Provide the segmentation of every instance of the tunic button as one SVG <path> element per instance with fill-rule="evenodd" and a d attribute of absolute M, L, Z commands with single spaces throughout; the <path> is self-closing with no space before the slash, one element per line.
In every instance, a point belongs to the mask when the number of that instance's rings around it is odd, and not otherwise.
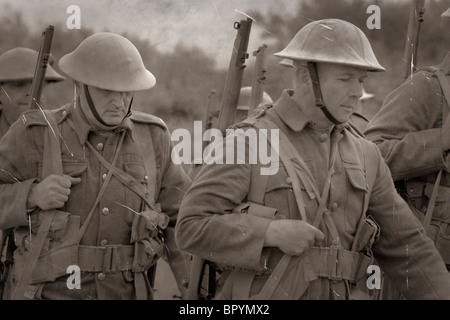
<path fill-rule="evenodd" d="M 109 213 L 109 209 L 106 207 L 102 209 L 103 216 L 104 215 L 108 215 Z"/>
<path fill-rule="evenodd" d="M 102 241 L 101 239 L 100 245 L 103 247 L 107 245 L 108 244 L 108 240 L 104 239 Z"/>
<path fill-rule="evenodd" d="M 64 110 L 62 113 L 63 116 L 65 117 L 67 113 L 68 112 Z"/>
<path fill-rule="evenodd" d="M 102 175 L 102 179 L 104 182 L 107 176 L 106 172 L 105 174 Z"/>
<path fill-rule="evenodd" d="M 332 205 L 332 206 L 335 210 L 338 206 L 338 203 L 336 202 L 335 201 Z"/>
<path fill-rule="evenodd" d="M 320 141 L 323 142 L 327 141 L 328 137 L 328 135 L 326 134 L 322 134 L 320 137 Z"/>
<path fill-rule="evenodd" d="M 103 149 L 103 143 L 98 143 L 96 147 L 98 151 L 102 151 Z"/>
<path fill-rule="evenodd" d="M 292 184 L 292 178 L 291 177 L 287 177 L 286 179 L 286 183 L 290 185 Z"/>
<path fill-rule="evenodd" d="M 97 276 L 98 280 L 102 281 L 105 280 L 106 276 L 106 274 L 105 274 L 101 272 L 101 274 L 100 272 Z"/>
<path fill-rule="evenodd" d="M 147 182 L 149 178 L 146 174 L 144 177 L 145 182 L 146 180 Z"/>

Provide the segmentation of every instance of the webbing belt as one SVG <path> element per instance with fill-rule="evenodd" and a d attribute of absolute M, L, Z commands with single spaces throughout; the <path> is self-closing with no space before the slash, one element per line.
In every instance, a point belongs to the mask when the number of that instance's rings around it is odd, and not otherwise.
<path fill-rule="evenodd" d="M 88 272 L 103 272 L 103 273 L 124 271 L 132 269 L 134 256 L 134 245 L 108 245 L 104 247 L 96 246 L 88 246 L 80 245 L 78 249 L 78 265 L 81 271 Z"/>

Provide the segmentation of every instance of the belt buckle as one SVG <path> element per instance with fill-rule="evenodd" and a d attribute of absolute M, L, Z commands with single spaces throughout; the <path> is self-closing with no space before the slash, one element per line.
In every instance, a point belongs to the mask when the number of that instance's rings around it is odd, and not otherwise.
<path fill-rule="evenodd" d="M 110 246 L 105 246 L 105 249 L 103 261 L 103 273 L 109 273 L 118 271 L 121 263 L 120 252 L 122 247 L 120 246 L 116 246 L 108 245 Z"/>

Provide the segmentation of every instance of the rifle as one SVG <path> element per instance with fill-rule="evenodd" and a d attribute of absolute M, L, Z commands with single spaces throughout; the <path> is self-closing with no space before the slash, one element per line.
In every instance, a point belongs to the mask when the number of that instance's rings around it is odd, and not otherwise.
<path fill-rule="evenodd" d="M 265 60 L 267 46 L 268 45 L 264 44 L 258 48 L 253 54 L 256 58 L 254 74 L 253 73 L 252 88 L 249 109 L 248 113 L 251 114 L 261 102 L 262 100 L 264 90 L 263 89 L 263 85 L 267 83 L 265 73 L 266 73 Z"/>
<path fill-rule="evenodd" d="M 424 20 L 423 16 L 425 11 L 425 0 L 413 0 L 410 13 L 406 40 L 404 54 L 405 68 L 404 66 L 403 81 L 404 81 L 414 73 L 417 69 L 417 57 L 419 41 L 419 37 L 421 25 Z"/>
<path fill-rule="evenodd" d="M 237 31 L 237 33 L 232 52 L 232 56 L 230 62 L 223 96 L 219 118 L 218 128 L 225 136 L 225 131 L 234 121 L 240 93 L 245 65 L 245 61 L 249 56 L 247 52 L 248 45 L 252 22 L 252 18 L 247 18 L 247 20 L 242 20 L 239 22 L 235 22 L 234 27 Z"/>
<path fill-rule="evenodd" d="M 35 108 L 39 106 L 41 97 L 42 90 L 42 86 L 44 81 L 48 63 L 49 63 L 51 46 L 54 30 L 54 26 L 50 25 L 42 32 L 42 41 L 40 47 L 34 75 L 29 103 L 28 109 L 30 110 Z"/>
<path fill-rule="evenodd" d="M 230 62 L 219 116 L 218 128 L 224 136 L 228 127 L 233 124 L 238 104 L 245 65 L 245 61 L 249 56 L 247 52 L 252 21 L 251 17 L 246 20 L 242 20 L 234 23 L 234 27 L 237 31 Z M 216 269 L 214 264 L 198 256 L 193 255 L 191 264 L 189 285 L 186 294 L 186 300 L 210 300 L 215 295 L 216 273 Z M 212 126 L 212 122 L 208 122 L 212 119 L 211 105 L 212 97 L 215 98 L 215 91 L 210 94 L 209 98 L 206 126 Z M 207 294 L 203 295 L 200 291 L 202 287 L 203 277 L 206 267 L 208 267 Z"/>

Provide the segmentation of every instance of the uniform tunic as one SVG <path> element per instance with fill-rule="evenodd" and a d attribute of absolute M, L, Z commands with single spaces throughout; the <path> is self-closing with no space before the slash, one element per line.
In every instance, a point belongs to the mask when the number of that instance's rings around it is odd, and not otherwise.
<path fill-rule="evenodd" d="M 155 201 L 160 204 L 161 210 L 169 216 L 173 228 L 178 212 L 178 208 L 185 191 L 190 184 L 190 180 L 181 166 L 174 165 L 171 159 L 171 144 L 169 132 L 160 118 L 136 112 L 114 131 L 105 133 L 93 131 L 81 109 L 67 105 L 55 111 L 55 116 L 62 136 L 61 149 L 64 174 L 82 178 L 80 183 L 72 186 L 69 198 L 61 210 L 80 217 L 81 225 L 86 218 L 98 194 L 107 171 L 86 145 L 87 140 L 111 164 L 121 132 L 125 131 L 125 135 L 116 166 L 132 176 L 141 184 L 156 183 Z M 0 144 L 0 229 L 28 226 L 28 220 L 26 212 L 26 200 L 33 184 L 40 181 L 42 172 L 44 129 L 47 125 L 40 111 L 28 111 L 13 125 Z M 81 245 L 101 247 L 118 244 L 129 245 L 133 220 L 137 212 L 142 212 L 143 200 L 113 175 L 81 240 Z M 63 299 L 67 298 L 84 299 L 135 299 L 133 276 L 123 271 L 100 276 L 96 273 L 82 273 L 81 290 L 67 290 L 66 277 L 62 277 L 53 282 L 46 283 L 41 294 L 42 298 Z M 155 181 L 150 181 L 145 170 L 143 156 L 135 142 L 135 125 L 147 125 L 152 139 L 157 169 Z M 175 251 L 174 238 L 167 235 L 166 240 L 169 248 Z M 17 281 L 19 266 L 15 263 L 12 273 L 13 281 Z M 31 215 L 33 221 L 37 221 L 41 210 L 35 210 Z M 187 278 L 187 266 L 183 266 L 180 275 Z M 72 119 L 74 128 L 69 123 L 68 119 Z"/>
<path fill-rule="evenodd" d="M 399 189 L 416 213 L 419 219 L 423 219 L 439 170 L 443 169 L 440 187 L 434 208 L 430 231 L 430 235 L 437 243 L 438 248 L 445 260 L 448 268 L 450 268 L 450 226 L 450 175 L 448 171 L 450 159 L 442 149 L 441 129 L 444 115 L 448 114 L 449 108 L 436 75 L 428 68 L 415 73 L 412 78 L 406 81 L 387 96 L 382 107 L 369 124 L 365 132 L 367 138 L 377 144 L 390 169 L 394 180 L 400 182 Z M 450 82 L 450 74 L 446 74 L 446 80 Z"/>
<path fill-rule="evenodd" d="M 292 92 L 285 91 L 279 101 L 263 116 L 272 120 L 287 136 L 313 173 L 317 187 L 322 192 L 328 170 L 332 142 L 336 140 L 339 150 L 332 175 L 328 207 L 344 248 L 349 250 L 355 237 L 356 226 L 363 212 L 363 197 L 369 190 L 365 174 L 365 167 L 361 144 L 370 152 L 367 165 L 376 171 L 376 177 L 370 189 L 370 201 L 366 214 L 372 216 L 381 228 L 380 240 L 372 248 L 377 260 L 408 298 L 422 299 L 450 298 L 450 278 L 430 239 L 423 236 L 423 229 L 406 204 L 396 192 L 389 171 L 376 146 L 348 129 L 345 125 L 323 130 L 317 129 L 312 121 L 308 120 L 299 107 L 290 97 Z M 276 248 L 263 247 L 266 230 L 271 220 L 250 214 L 231 213 L 232 209 L 246 200 L 250 186 L 251 164 L 213 164 L 204 166 L 187 192 L 181 206 L 176 229 L 176 239 L 180 248 L 224 266 L 226 278 L 224 288 L 232 286 L 235 270 L 257 274 L 251 287 L 250 296 L 258 293 L 282 255 L 281 251 Z M 299 212 L 286 171 L 281 162 L 277 174 L 269 176 L 264 198 L 264 205 L 277 209 L 276 218 L 300 219 Z M 319 278 L 311 282 L 308 290 L 303 294 L 302 299 L 346 299 L 345 295 L 333 294 L 334 288 L 341 288 L 342 281 L 331 281 L 326 278 Z M 318 207 L 317 201 L 303 184 L 302 191 L 307 217 L 310 223 L 314 220 Z M 323 221 L 318 228 L 327 235 L 321 246 L 329 246 L 331 240 Z M 226 292 L 224 298 L 232 298 Z"/>

